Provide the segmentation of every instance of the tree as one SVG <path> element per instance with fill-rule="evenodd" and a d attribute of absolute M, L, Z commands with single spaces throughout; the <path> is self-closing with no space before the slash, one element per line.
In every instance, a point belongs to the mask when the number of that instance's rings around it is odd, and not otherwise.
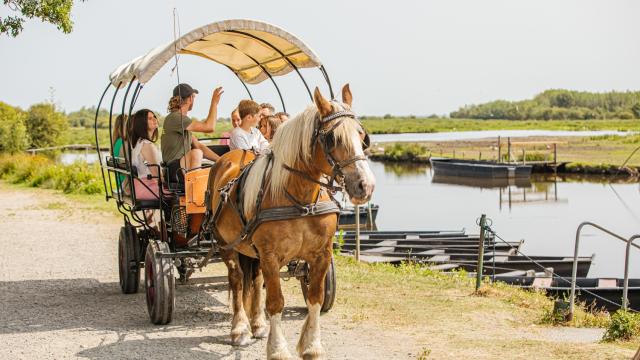
<path fill-rule="evenodd" d="M 0 152 L 5 152 L 14 153 L 23 151 L 29 146 L 29 139 L 24 121 L 26 115 L 19 109 L 11 106 L 0 101 Z"/>
<path fill-rule="evenodd" d="M 68 120 L 64 114 L 55 110 L 54 104 L 44 103 L 33 105 L 28 110 L 25 122 L 26 127 L 31 139 L 31 147 L 37 148 L 53 146 L 60 144 L 63 136 L 68 127 Z"/>
<path fill-rule="evenodd" d="M 15 37 L 23 30 L 23 24 L 26 19 L 39 18 L 44 22 L 48 22 L 56 26 L 60 30 L 65 33 L 70 33 L 73 27 L 73 23 L 70 18 L 70 14 L 73 4 L 73 0 L 3 0 L 4 5 L 8 7 L 13 12 L 18 14 L 11 16 L 0 17 L 0 34 L 6 34 Z"/>

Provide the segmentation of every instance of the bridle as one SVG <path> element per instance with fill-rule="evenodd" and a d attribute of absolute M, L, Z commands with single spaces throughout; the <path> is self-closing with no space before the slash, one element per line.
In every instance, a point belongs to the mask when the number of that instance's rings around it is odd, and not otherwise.
<path fill-rule="evenodd" d="M 312 146 L 311 153 L 315 153 L 315 149 L 318 143 L 321 145 L 326 160 L 331 167 L 331 176 L 327 182 L 318 181 L 302 171 L 283 165 L 285 169 L 307 180 L 317 184 L 333 192 L 341 191 L 344 186 L 344 176 L 343 169 L 346 167 L 359 161 L 366 161 L 368 157 L 361 155 L 357 155 L 351 158 L 341 161 L 336 160 L 332 153 L 336 146 L 334 132 L 337 127 L 342 124 L 343 118 L 351 118 L 355 120 L 359 123 L 363 133 L 365 134 L 363 142 L 363 150 L 369 149 L 370 143 L 369 136 L 366 132 L 359 121 L 355 113 L 350 110 L 341 110 L 322 118 L 318 112 L 315 118 L 314 129 L 311 142 Z M 328 129 L 324 129 L 328 124 L 332 124 Z M 338 182 L 341 186 L 334 185 L 334 182 Z M 335 100 L 331 102 L 338 104 Z"/>

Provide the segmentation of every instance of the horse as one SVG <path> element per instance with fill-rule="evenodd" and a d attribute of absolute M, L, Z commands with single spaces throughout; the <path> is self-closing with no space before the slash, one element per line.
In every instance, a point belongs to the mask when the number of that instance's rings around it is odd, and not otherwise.
<path fill-rule="evenodd" d="M 342 102 L 325 99 L 316 86 L 313 97 L 314 103 L 300 114 L 280 126 L 271 143 L 270 152 L 256 156 L 251 151 L 235 150 L 222 156 L 212 168 L 209 179 L 207 204 L 215 211 L 211 226 L 214 238 L 220 243 L 220 254 L 227 267 L 233 314 L 231 334 L 232 345 L 244 346 L 254 338 L 267 338 L 267 359 L 291 359 L 283 331 L 282 316 L 284 301 L 280 281 L 280 269 L 294 259 L 303 260 L 308 266 L 307 314 L 296 349 L 298 354 L 305 359 L 316 359 L 324 356 L 320 335 L 319 315 L 324 298 L 325 276 L 332 260 L 332 240 L 336 231 L 338 206 L 330 194 L 341 188 L 334 185 L 334 180 L 344 187 L 352 203 L 359 205 L 368 202 L 374 190 L 375 180 L 364 153 L 365 131 L 351 110 L 352 94 L 347 83 L 342 89 Z M 268 212 L 288 215 L 256 221 Z M 269 319 L 268 326 L 265 315 L 265 304 Z M 264 297 L 263 284 L 266 288 L 266 303 Z"/>

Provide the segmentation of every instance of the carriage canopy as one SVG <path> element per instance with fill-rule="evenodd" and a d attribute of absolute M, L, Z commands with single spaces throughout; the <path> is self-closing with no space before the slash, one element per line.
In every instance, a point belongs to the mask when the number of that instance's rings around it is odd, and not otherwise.
<path fill-rule="evenodd" d="M 176 40 L 153 49 L 147 53 L 119 66 L 110 76 L 112 86 L 124 86 L 134 78 L 141 83 L 146 83 L 168 62 L 177 54 L 187 54 L 199 56 L 226 66 L 244 82 L 250 84 L 257 84 L 272 76 L 282 76 L 298 68 L 318 67 L 322 65 L 318 56 L 306 45 L 294 35 L 276 26 L 263 22 L 252 20 L 237 19 L 216 22 L 194 29 Z"/>

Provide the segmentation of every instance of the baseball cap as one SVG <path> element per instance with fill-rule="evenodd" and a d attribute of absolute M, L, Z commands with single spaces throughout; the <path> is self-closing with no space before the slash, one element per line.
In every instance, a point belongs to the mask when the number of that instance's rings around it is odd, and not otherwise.
<path fill-rule="evenodd" d="M 193 93 L 198 94 L 198 90 L 192 88 L 189 84 L 183 83 L 182 83 L 178 85 L 173 89 L 173 96 L 180 96 L 184 98 L 191 96 Z"/>

